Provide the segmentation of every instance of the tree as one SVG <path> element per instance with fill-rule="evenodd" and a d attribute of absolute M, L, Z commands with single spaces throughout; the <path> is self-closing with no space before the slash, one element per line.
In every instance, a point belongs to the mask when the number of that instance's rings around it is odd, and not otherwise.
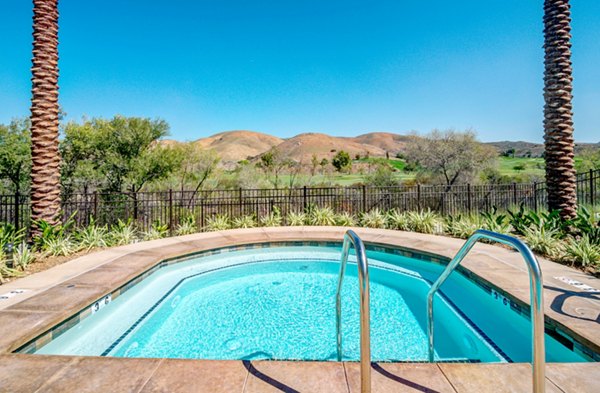
<path fill-rule="evenodd" d="M 496 161 L 497 153 L 494 148 L 478 143 L 474 131 L 457 132 L 453 130 L 440 131 L 435 130 L 423 137 L 414 135 L 409 140 L 406 147 L 406 155 L 408 163 L 419 169 L 419 175 L 429 177 L 430 181 L 437 182 L 441 181 L 449 186 L 461 182 L 472 182 L 482 170 L 493 165 Z"/>
<path fill-rule="evenodd" d="M 29 122 L 26 120 L 13 120 L 9 126 L 0 125 L 0 178 L 7 179 L 11 184 L 13 192 L 21 192 L 28 185 L 28 181 L 30 177 L 31 159 L 31 146 Z"/>
<path fill-rule="evenodd" d="M 544 129 L 546 173 L 546 181 L 548 197 L 548 209 L 553 210 L 558 209 L 563 219 L 575 218 L 577 209 L 576 180 L 576 174 L 574 162 L 574 150 L 572 97 L 573 83 L 571 55 L 571 17 L 569 0 L 544 0 L 544 48 L 545 52 L 544 91 L 545 104 L 544 109 Z"/>
<path fill-rule="evenodd" d="M 336 169 L 339 172 L 350 170 L 352 162 L 348 153 L 342 150 L 341 150 L 334 156 L 332 160 L 332 164 Z"/>
<path fill-rule="evenodd" d="M 33 222 L 41 220 L 54 224 L 60 221 L 59 215 L 61 206 L 60 183 L 59 126 L 58 81 L 59 72 L 58 67 L 58 0 L 33 0 L 33 48 L 32 69 L 31 136 L 31 154 L 32 158 L 31 179 L 31 218 Z M 39 230 L 35 224 L 32 230 L 33 235 L 38 234 Z"/>
<path fill-rule="evenodd" d="M 365 184 L 377 187 L 389 187 L 397 185 L 397 181 L 394 177 L 394 170 L 389 163 L 377 160 L 375 164 L 375 169 L 365 176 Z"/>
<path fill-rule="evenodd" d="M 286 169 L 291 169 L 296 167 L 296 164 L 293 160 L 283 157 L 280 151 L 276 149 L 273 149 L 261 155 L 260 162 L 256 165 L 263 170 L 268 179 L 272 184 L 275 189 L 279 188 L 281 176 Z"/>
<path fill-rule="evenodd" d="M 175 148 L 161 145 L 159 140 L 168 134 L 169 125 L 161 120 L 153 120 L 142 118 L 116 116 L 112 120 L 93 119 L 82 124 L 70 123 L 65 127 L 65 137 L 61 146 L 64 159 L 63 173 L 67 190 L 73 188 L 80 184 L 86 185 L 90 182 L 98 182 L 94 186 L 105 192 L 122 192 L 128 190 L 136 192 L 149 182 L 165 178 L 181 165 L 181 156 Z"/>

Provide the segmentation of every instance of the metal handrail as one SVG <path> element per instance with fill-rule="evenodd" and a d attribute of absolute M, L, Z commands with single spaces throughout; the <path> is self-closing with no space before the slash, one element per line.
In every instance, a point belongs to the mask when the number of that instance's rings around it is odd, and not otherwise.
<path fill-rule="evenodd" d="M 337 353 L 338 361 L 342 361 L 342 341 L 341 318 L 341 291 L 347 263 L 351 242 L 353 244 L 356 251 L 360 296 L 360 352 L 361 374 L 361 393 L 371 393 L 371 376 L 370 319 L 369 284 L 368 261 L 366 255 L 364 244 L 358 235 L 353 230 L 349 230 L 345 233 L 343 243 L 339 276 L 336 297 L 336 318 L 337 340 Z"/>
<path fill-rule="evenodd" d="M 526 244 L 514 237 L 485 230 L 477 230 L 465 243 L 432 286 L 428 293 L 427 306 L 427 331 L 429 343 L 429 361 L 433 363 L 434 357 L 433 296 L 449 276 L 462 261 L 479 239 L 489 239 L 512 247 L 522 255 L 527 264 L 530 282 L 530 294 L 532 329 L 532 353 L 533 389 L 534 393 L 543 393 L 545 389 L 545 362 L 544 329 L 543 290 L 543 282 L 541 269 L 535 256 Z"/>

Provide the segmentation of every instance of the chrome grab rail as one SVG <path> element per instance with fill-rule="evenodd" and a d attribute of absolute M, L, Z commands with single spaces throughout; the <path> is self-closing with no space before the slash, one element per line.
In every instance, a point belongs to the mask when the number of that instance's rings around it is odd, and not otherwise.
<path fill-rule="evenodd" d="M 360 353 L 361 375 L 361 393 L 371 393 L 371 377 L 370 320 L 369 283 L 368 264 L 364 244 L 358 235 L 353 230 L 348 230 L 344 236 L 339 277 L 336 296 L 336 318 L 337 340 L 337 355 L 338 361 L 342 361 L 342 341 L 341 318 L 341 291 L 351 244 L 352 243 L 356 251 L 360 296 Z"/>
<path fill-rule="evenodd" d="M 462 261 L 479 239 L 489 239 L 512 247 L 522 255 L 527 264 L 530 282 L 530 294 L 532 329 L 532 350 L 533 392 L 538 393 L 543 393 L 545 389 L 545 357 L 544 334 L 543 287 L 542 271 L 535 256 L 525 243 L 514 237 L 485 230 L 477 230 L 465 243 L 432 286 L 428 293 L 427 306 L 427 331 L 429 343 L 429 361 L 434 362 L 433 296 L 449 276 Z"/>

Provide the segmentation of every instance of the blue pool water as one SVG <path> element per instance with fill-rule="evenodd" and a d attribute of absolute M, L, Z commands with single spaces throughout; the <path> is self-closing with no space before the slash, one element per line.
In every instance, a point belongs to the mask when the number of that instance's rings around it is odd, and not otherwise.
<path fill-rule="evenodd" d="M 137 285 L 42 348 L 36 353 L 118 356 L 217 359 L 269 359 L 336 360 L 335 301 L 340 252 L 338 248 L 314 247 L 277 247 L 230 252 L 198 258 L 161 268 Z M 435 303 L 436 359 L 490 362 L 530 361 L 530 325 L 529 321 L 459 274 L 454 272 Z M 371 250 L 368 254 L 370 265 L 371 295 L 371 345 L 373 361 L 418 361 L 427 359 L 427 341 L 425 333 L 425 301 L 430 282 L 440 274 L 442 267 L 432 263 Z M 344 359 L 355 360 L 359 359 L 359 304 L 356 265 L 350 263 L 342 294 Z M 548 336 L 546 341 L 548 361 L 584 361 L 582 357 Z"/>

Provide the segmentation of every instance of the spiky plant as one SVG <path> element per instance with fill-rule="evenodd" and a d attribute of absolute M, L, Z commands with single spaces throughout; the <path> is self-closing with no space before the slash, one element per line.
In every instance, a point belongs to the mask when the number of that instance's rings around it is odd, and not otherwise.
<path fill-rule="evenodd" d="M 332 226 L 336 225 L 335 220 L 336 215 L 332 208 L 326 206 L 321 208 L 316 207 L 310 212 L 309 221 L 311 225 L 322 226 Z"/>
<path fill-rule="evenodd" d="M 207 220 L 206 231 L 215 231 L 226 230 L 231 228 L 231 224 L 230 219 L 228 215 L 216 215 L 211 217 Z"/>
<path fill-rule="evenodd" d="M 545 104 L 544 109 L 544 115 L 546 178 L 549 210 L 559 210 L 563 219 L 575 219 L 577 209 L 576 176 L 574 161 L 573 115 L 572 106 L 573 76 L 571 57 L 571 16 L 569 0 L 544 0 L 544 48 L 545 52 L 544 91 Z"/>
<path fill-rule="evenodd" d="M 232 223 L 234 228 L 252 228 L 256 227 L 257 223 L 255 217 L 252 215 L 247 215 L 243 216 L 234 218 L 233 222 Z"/>
<path fill-rule="evenodd" d="M 143 240 L 155 240 L 163 238 L 167 236 L 169 232 L 168 225 L 162 224 L 158 221 L 155 221 L 149 229 L 149 230 L 143 233 Z"/>
<path fill-rule="evenodd" d="M 428 234 L 442 233 L 444 229 L 443 221 L 441 217 L 436 213 L 428 209 L 429 210 L 425 210 L 407 213 L 408 227 L 413 231 Z"/>
<path fill-rule="evenodd" d="M 278 211 L 273 211 L 268 214 L 260 218 L 260 225 L 266 227 L 272 227 L 281 226 L 283 220 L 281 216 Z"/>
<path fill-rule="evenodd" d="M 335 217 L 335 221 L 336 225 L 341 226 L 355 226 L 356 224 L 356 220 L 354 216 L 347 212 L 342 212 L 344 213 L 336 214 Z"/>
<path fill-rule="evenodd" d="M 466 239 L 471 236 L 474 232 L 482 227 L 481 221 L 479 217 L 474 215 L 467 215 L 465 216 L 460 215 L 456 216 L 451 216 L 447 217 L 445 222 L 446 232 L 450 235 L 457 238 Z"/>
<path fill-rule="evenodd" d="M 91 219 L 91 222 L 84 228 L 80 230 L 75 233 L 75 239 L 80 249 L 88 251 L 94 248 L 107 247 L 108 230 L 106 226 L 100 226 L 96 225 L 95 221 Z"/>
<path fill-rule="evenodd" d="M 31 134 L 32 166 L 31 171 L 31 219 L 34 224 L 32 228 L 32 236 L 39 235 L 39 228 L 35 223 L 43 221 L 53 224 L 60 222 L 60 165 L 59 142 L 58 63 L 58 0 L 33 0 L 33 48 L 32 69 Z"/>
<path fill-rule="evenodd" d="M 108 240 L 111 245 L 117 246 L 129 244 L 135 242 L 137 239 L 137 231 L 131 220 L 125 222 L 121 220 L 118 220 L 117 224 L 110 229 L 108 236 Z"/>
<path fill-rule="evenodd" d="M 589 266 L 600 265 L 600 246 L 592 243 L 587 235 L 585 235 L 578 239 L 572 238 L 568 238 L 565 243 L 563 260 L 581 266 Z"/>
<path fill-rule="evenodd" d="M 363 213 L 360 220 L 362 226 L 370 228 L 385 228 L 387 223 L 386 222 L 386 215 L 380 210 L 376 208 L 368 212 Z"/>
<path fill-rule="evenodd" d="M 194 215 L 189 215 L 183 219 L 176 228 L 175 233 L 178 236 L 193 234 L 197 232 L 198 230 L 195 217 Z"/>
<path fill-rule="evenodd" d="M 393 229 L 404 231 L 410 230 L 408 223 L 407 213 L 395 209 L 388 212 L 387 216 L 388 228 Z"/>
<path fill-rule="evenodd" d="M 550 229 L 543 227 L 536 227 L 526 228 L 523 235 L 527 244 L 534 252 L 554 259 L 558 259 L 562 252 L 562 243 L 558 238 L 560 234 L 556 229 Z"/>
<path fill-rule="evenodd" d="M 35 256 L 31 250 L 25 242 L 21 242 L 16 248 L 13 254 L 13 267 L 17 267 L 23 270 L 27 268 L 27 266 L 35 260 Z"/>
<path fill-rule="evenodd" d="M 287 224 L 291 226 L 301 226 L 306 224 L 307 220 L 307 216 L 305 213 L 290 212 L 287 216 Z"/>
<path fill-rule="evenodd" d="M 50 256 L 67 256 L 72 254 L 78 251 L 78 247 L 75 245 L 70 236 L 66 236 L 64 237 L 60 237 L 49 239 L 45 242 L 44 246 L 42 249 L 42 254 Z"/>

